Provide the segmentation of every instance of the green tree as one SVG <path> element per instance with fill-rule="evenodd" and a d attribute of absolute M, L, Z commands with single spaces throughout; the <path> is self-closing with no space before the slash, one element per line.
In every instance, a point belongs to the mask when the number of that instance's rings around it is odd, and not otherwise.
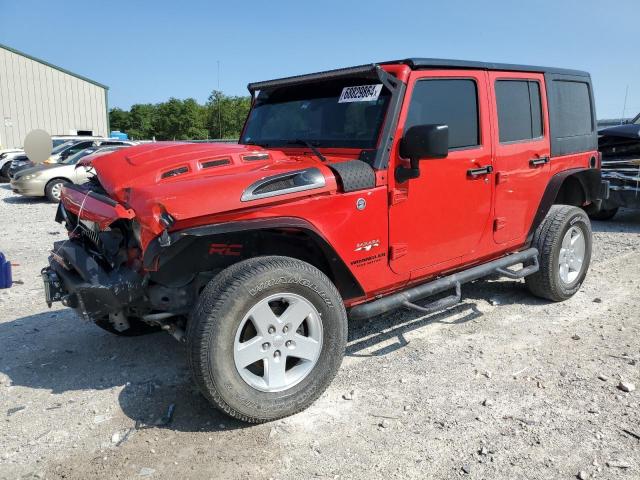
<path fill-rule="evenodd" d="M 111 127 L 129 134 L 131 139 L 184 140 L 195 140 L 219 138 L 234 139 L 238 138 L 250 107 L 251 99 L 247 96 L 226 96 L 222 92 L 214 90 L 205 105 L 201 105 L 193 98 L 182 100 L 172 97 L 168 101 L 155 104 L 133 104 L 129 111 L 114 107 L 109 113 Z"/>
<path fill-rule="evenodd" d="M 109 113 L 109 122 L 111 130 L 118 130 L 124 132 L 128 131 L 130 128 L 130 112 L 126 111 L 119 108 L 112 108 Z"/>
<path fill-rule="evenodd" d="M 156 112 L 153 123 L 155 133 L 158 140 L 174 140 L 207 139 L 207 131 L 204 125 L 204 109 L 194 99 L 180 100 L 175 98 L 171 98 L 166 102 L 157 105 Z"/>
<path fill-rule="evenodd" d="M 206 125 L 209 133 L 209 138 L 223 138 L 225 139 L 238 138 L 243 126 L 251 104 L 251 99 L 247 96 L 226 96 L 220 91 L 214 90 L 209 97 L 206 105 L 207 115 L 207 121 Z"/>
<path fill-rule="evenodd" d="M 156 105 L 150 104 L 134 104 L 130 110 L 130 130 L 126 132 L 133 139 L 152 139 L 155 135 L 153 124 L 157 109 Z"/>

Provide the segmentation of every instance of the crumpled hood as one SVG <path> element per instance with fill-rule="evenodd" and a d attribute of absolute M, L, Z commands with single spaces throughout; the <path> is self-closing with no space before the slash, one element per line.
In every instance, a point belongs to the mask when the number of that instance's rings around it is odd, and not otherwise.
<path fill-rule="evenodd" d="M 279 150 L 267 150 L 258 146 L 231 144 L 198 144 L 167 142 L 159 142 L 122 149 L 96 158 L 92 163 L 102 186 L 111 197 L 136 212 L 136 217 L 148 228 L 156 233 L 162 230 L 158 223 L 159 216 L 165 212 L 178 221 L 258 206 L 293 198 L 335 191 L 336 181 L 330 169 L 315 157 L 301 156 L 289 156 Z M 255 182 L 264 178 L 308 168 L 317 168 L 325 178 L 325 186 L 316 189 L 249 201 L 241 201 L 242 194 Z"/>

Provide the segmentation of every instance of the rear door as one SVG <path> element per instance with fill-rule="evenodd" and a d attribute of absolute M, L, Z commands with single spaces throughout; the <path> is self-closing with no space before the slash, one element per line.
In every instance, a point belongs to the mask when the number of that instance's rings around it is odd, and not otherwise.
<path fill-rule="evenodd" d="M 494 241 L 499 244 L 522 242 L 526 236 L 548 181 L 550 169 L 550 148 L 546 94 L 543 74 L 516 72 L 503 72 L 493 71 L 488 73 L 493 97 L 492 103 L 493 117 L 497 119 L 495 135 L 496 141 L 494 165 L 496 187 L 493 229 Z"/>
<path fill-rule="evenodd" d="M 448 266 L 455 265 L 463 255 L 473 255 L 490 223 L 492 192 L 492 147 L 490 121 L 490 110 L 486 72 L 469 70 L 437 71 L 439 70 L 412 72 L 399 122 L 403 132 L 412 126 L 422 124 L 446 124 L 449 128 L 449 154 L 444 159 L 425 159 L 420 161 L 420 177 L 398 184 L 392 177 L 390 208 L 390 266 L 397 273 L 411 272 L 412 276 L 418 277 L 438 269 L 438 265 L 448 261 Z M 407 165 L 395 147 L 391 166 Z"/>

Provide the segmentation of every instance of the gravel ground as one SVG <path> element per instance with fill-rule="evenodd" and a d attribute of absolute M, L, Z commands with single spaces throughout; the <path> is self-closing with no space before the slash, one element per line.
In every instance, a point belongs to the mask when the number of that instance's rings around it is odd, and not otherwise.
<path fill-rule="evenodd" d="M 552 304 L 530 297 L 521 281 L 483 280 L 463 288 L 464 303 L 453 309 L 424 317 L 406 311 L 350 325 L 348 350 L 341 371 L 327 392 L 307 411 L 282 421 L 248 427 L 216 413 L 191 385 L 184 348 L 165 333 L 135 338 L 118 338 L 78 319 L 72 311 L 56 306 L 50 310 L 45 306 L 39 275 L 52 242 L 64 237 L 63 227 L 53 222 L 55 206 L 14 196 L 6 185 L 0 185 L 0 248 L 14 263 L 14 288 L 0 292 L 0 478 L 226 478 L 271 478 L 276 479 L 349 478 L 531 478 L 538 479 L 577 478 L 640 479 L 640 391 L 626 393 L 618 388 L 621 381 L 640 385 L 640 213 L 623 210 L 612 222 L 594 222 L 595 240 L 592 268 L 581 291 L 565 303 Z M 172 404 L 176 409 L 170 420 L 167 414 Z"/>

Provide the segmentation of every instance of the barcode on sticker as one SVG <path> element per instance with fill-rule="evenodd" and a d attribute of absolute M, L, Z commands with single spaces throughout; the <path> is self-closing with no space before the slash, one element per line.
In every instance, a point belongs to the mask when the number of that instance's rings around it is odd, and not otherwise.
<path fill-rule="evenodd" d="M 338 103 L 358 102 L 373 101 L 378 99 L 383 85 L 381 84 L 372 85 L 352 86 L 343 88 Z"/>

